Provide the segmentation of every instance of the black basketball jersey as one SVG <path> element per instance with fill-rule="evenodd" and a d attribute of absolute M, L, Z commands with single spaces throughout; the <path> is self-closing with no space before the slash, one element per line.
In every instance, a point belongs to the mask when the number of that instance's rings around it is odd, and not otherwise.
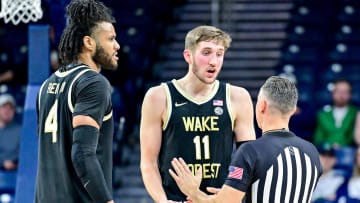
<path fill-rule="evenodd" d="M 312 193 L 322 171 L 322 167 L 319 158 L 319 154 L 314 145 L 298 137 L 290 131 L 283 130 L 279 131 L 268 132 L 259 139 L 244 144 L 236 151 L 229 168 L 229 174 L 225 184 L 241 191 L 246 192 L 246 203 L 269 203 L 288 202 L 301 203 L 310 202 Z"/>
<path fill-rule="evenodd" d="M 86 115 L 92 117 L 100 126 L 100 132 L 96 154 L 103 171 L 103 174 L 110 192 L 112 189 L 112 145 L 114 125 L 112 115 L 111 92 L 110 86 L 105 77 L 89 68 L 87 65 L 77 65 L 62 71 L 59 70 L 52 74 L 42 85 L 38 94 L 37 102 L 38 124 L 38 136 L 39 142 L 38 169 L 37 173 L 35 203 L 90 203 L 92 201 L 77 175 L 71 160 L 72 136 L 73 129 L 72 124 L 72 117 L 76 115 Z"/>
<path fill-rule="evenodd" d="M 171 160 L 175 157 L 181 157 L 187 162 L 190 169 L 195 173 L 199 167 L 202 167 L 203 177 L 201 188 L 204 192 L 207 186 L 217 187 L 221 187 L 225 180 L 228 172 L 228 168 L 233 150 L 233 142 L 234 138 L 233 129 L 233 120 L 229 110 L 230 102 L 229 85 L 216 81 L 213 91 L 205 101 L 197 102 L 183 92 L 175 80 L 163 84 L 167 92 L 167 119 L 164 123 L 163 128 L 161 149 L 159 159 L 160 171 L 164 189 L 169 200 L 184 201 L 187 199 L 178 188 L 176 184 L 168 172 L 171 167 Z"/>

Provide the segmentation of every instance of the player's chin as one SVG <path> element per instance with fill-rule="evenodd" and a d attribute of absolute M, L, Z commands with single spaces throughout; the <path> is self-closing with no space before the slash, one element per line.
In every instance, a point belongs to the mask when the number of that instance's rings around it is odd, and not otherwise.
<path fill-rule="evenodd" d="M 206 77 L 204 80 L 205 83 L 208 84 L 213 84 L 216 80 L 218 78 L 214 77 Z"/>
<path fill-rule="evenodd" d="M 117 70 L 118 66 L 116 63 L 116 65 L 114 64 L 110 64 L 112 65 L 102 66 L 103 69 L 110 70 Z"/>
<path fill-rule="evenodd" d="M 116 60 L 112 60 L 111 62 L 107 64 L 104 68 L 110 70 L 116 70 L 118 67 L 118 62 Z"/>

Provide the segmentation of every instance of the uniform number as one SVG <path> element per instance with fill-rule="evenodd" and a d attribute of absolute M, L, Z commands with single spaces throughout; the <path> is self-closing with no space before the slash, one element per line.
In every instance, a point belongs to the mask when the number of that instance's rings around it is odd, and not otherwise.
<path fill-rule="evenodd" d="M 201 143 L 200 136 L 196 136 L 195 138 L 194 136 L 193 142 L 195 145 L 196 156 L 196 160 L 201 160 L 202 156 Z M 202 138 L 202 141 L 204 149 L 204 158 L 206 159 L 210 159 L 210 151 L 209 136 L 207 135 Z"/>
<path fill-rule="evenodd" d="M 55 101 L 48 114 L 45 121 L 45 127 L 44 132 L 47 133 L 52 133 L 52 142 L 55 143 L 57 142 L 57 133 L 58 127 L 57 116 L 58 100 L 55 100 Z"/>

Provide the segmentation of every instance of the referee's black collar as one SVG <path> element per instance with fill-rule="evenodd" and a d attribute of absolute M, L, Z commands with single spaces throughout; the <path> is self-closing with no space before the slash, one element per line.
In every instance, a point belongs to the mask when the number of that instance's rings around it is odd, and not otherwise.
<path fill-rule="evenodd" d="M 284 128 L 280 129 L 269 130 L 262 133 L 262 136 L 270 136 L 268 135 L 275 136 L 295 136 L 295 134 L 289 130 Z"/>

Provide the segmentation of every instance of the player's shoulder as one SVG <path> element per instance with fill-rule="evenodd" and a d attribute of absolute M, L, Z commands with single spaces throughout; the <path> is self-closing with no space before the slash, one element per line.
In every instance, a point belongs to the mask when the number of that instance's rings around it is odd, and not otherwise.
<path fill-rule="evenodd" d="M 230 84 L 231 83 L 227 83 L 227 85 L 229 89 L 231 96 L 237 98 L 250 98 L 250 94 L 249 94 L 248 90 L 243 87 L 238 86 Z"/>
<path fill-rule="evenodd" d="M 146 92 L 144 99 L 144 101 L 148 101 L 152 103 L 154 103 L 166 101 L 167 87 L 164 83 L 158 85 L 150 87 Z"/>
<path fill-rule="evenodd" d="M 78 82 L 86 84 L 97 83 L 101 83 L 107 85 L 109 85 L 109 83 L 107 79 L 101 74 L 91 69 L 86 69 L 84 70 L 86 71 L 78 73 L 81 74 L 78 78 Z"/>

